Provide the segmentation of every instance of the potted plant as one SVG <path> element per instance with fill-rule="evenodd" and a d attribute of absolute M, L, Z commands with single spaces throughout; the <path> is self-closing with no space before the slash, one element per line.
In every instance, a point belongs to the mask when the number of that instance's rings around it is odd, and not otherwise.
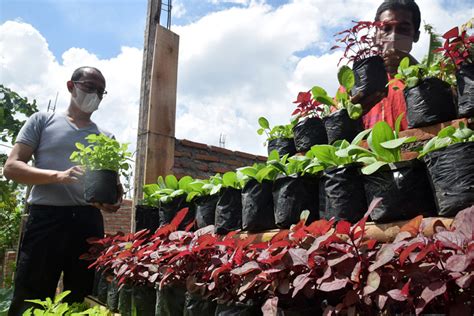
<path fill-rule="evenodd" d="M 439 216 L 454 216 L 461 210 L 474 204 L 474 136 L 473 131 L 460 122 L 458 128 L 449 126 L 441 130 L 438 135 L 426 143 L 420 153 L 419 158 L 426 163 L 430 177 L 432 187 L 435 194 L 435 200 Z"/>
<path fill-rule="evenodd" d="M 292 157 L 296 152 L 292 127 L 294 126 L 292 124 L 282 125 L 277 125 L 270 129 L 270 125 L 268 121 L 265 117 L 260 117 L 258 120 L 260 127 L 257 131 L 258 134 L 261 135 L 265 132 L 267 136 L 266 143 L 265 141 L 264 145 L 268 144 L 268 154 L 270 154 L 273 150 L 277 150 L 278 154 L 282 156 L 287 154 Z"/>
<path fill-rule="evenodd" d="M 458 113 L 459 117 L 474 117 L 474 43 L 474 36 L 467 33 L 468 24 L 462 29 L 455 27 L 444 34 L 443 37 L 445 40 L 444 45 L 436 50 L 443 52 L 445 57 L 449 58 L 456 67 L 456 74 L 458 98 Z M 470 28 L 472 28 L 472 19 L 470 23 Z"/>
<path fill-rule="evenodd" d="M 297 152 L 307 152 L 314 144 L 327 144 L 327 136 L 323 121 L 322 120 L 324 108 L 322 107 L 320 103 L 313 99 L 310 91 L 306 92 L 300 92 L 297 97 L 297 101 L 292 102 L 297 104 L 297 108 L 292 113 L 293 118 L 292 120 L 295 146 Z"/>
<path fill-rule="evenodd" d="M 242 188 L 242 179 L 240 179 L 234 171 L 228 171 L 222 177 L 222 184 L 217 184 L 219 192 L 219 199 L 216 206 L 215 217 L 215 234 L 226 234 L 232 231 L 237 230 L 242 228 L 242 200 L 241 196 Z"/>
<path fill-rule="evenodd" d="M 375 124 L 368 135 L 367 141 L 369 150 L 356 146 L 352 146 L 347 150 L 348 155 L 365 153 L 356 160 L 365 164 L 362 170 L 365 190 L 368 203 L 377 198 L 382 198 L 381 202 L 376 206 L 370 216 L 374 222 L 390 222 L 409 219 L 419 215 L 429 216 L 434 215 L 435 206 L 425 166 L 418 160 L 402 161 L 401 147 L 405 144 L 415 141 L 416 137 L 399 137 L 399 132 L 402 115 L 397 118 L 394 131 L 386 122 L 381 121 Z"/>
<path fill-rule="evenodd" d="M 362 106 L 359 104 L 353 104 L 349 97 L 349 93 L 353 88 L 355 80 L 353 71 L 347 66 L 342 66 L 338 72 L 338 79 L 339 83 L 344 89 L 338 91 L 335 98 L 331 98 L 323 88 L 317 86 L 313 87 L 311 91 L 314 99 L 326 108 L 322 113 L 326 114 L 323 118 L 324 123 L 328 139 L 328 143 L 330 144 L 337 140 L 345 139 L 349 142 L 353 140 L 355 136 L 363 130 L 362 122 L 361 118 L 362 114 Z"/>
<path fill-rule="evenodd" d="M 110 138 L 103 134 L 92 134 L 85 137 L 89 144 L 88 146 L 78 142 L 75 145 L 78 150 L 73 152 L 70 157 L 71 161 L 81 165 L 85 167 L 84 188 L 84 197 L 87 203 L 104 203 L 113 204 L 117 202 L 118 198 L 118 193 L 117 186 L 119 179 L 119 174 L 126 175 L 125 172 L 130 168 L 129 164 L 131 153 L 127 152 L 128 144 L 121 144 L 114 139 Z"/>
<path fill-rule="evenodd" d="M 193 200 L 196 208 L 196 225 L 198 229 L 210 225 L 214 225 L 215 219 L 215 212 L 219 196 L 220 185 L 222 185 L 222 177 L 219 173 L 207 179 L 203 180 L 198 179 L 188 184 L 192 191 L 188 195 L 188 201 Z"/>
<path fill-rule="evenodd" d="M 345 59 L 349 62 L 353 62 L 352 69 L 354 72 L 355 80 L 354 85 L 351 91 L 352 95 L 360 95 L 363 97 L 371 95 L 377 92 L 388 92 L 387 87 L 388 79 L 387 74 L 382 57 L 382 46 L 380 42 L 377 38 L 377 31 L 381 26 L 383 22 L 377 21 L 373 22 L 369 21 L 357 21 L 353 27 L 342 31 L 336 34 L 339 38 L 335 41 L 339 43 L 330 49 L 344 48 L 344 53 L 339 62 Z M 364 108 L 362 113 L 367 113 L 371 108 Z"/>

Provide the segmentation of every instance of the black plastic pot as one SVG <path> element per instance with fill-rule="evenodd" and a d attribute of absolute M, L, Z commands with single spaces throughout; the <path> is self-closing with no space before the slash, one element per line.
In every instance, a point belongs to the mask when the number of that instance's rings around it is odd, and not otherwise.
<path fill-rule="evenodd" d="M 292 224 L 296 224 L 300 220 L 300 215 L 303 210 L 309 210 L 310 214 L 306 222 L 308 224 L 318 219 L 319 219 L 318 206 L 318 185 L 319 179 L 315 177 L 291 175 L 279 177 L 275 180 L 273 188 L 273 198 L 275 222 L 279 228 L 289 228 Z"/>
<path fill-rule="evenodd" d="M 250 305 L 238 304 L 240 305 L 231 305 L 217 304 L 216 313 L 215 311 L 215 316 L 261 316 L 263 315 L 260 306 Z"/>
<path fill-rule="evenodd" d="M 117 182 L 118 176 L 117 172 L 109 170 L 89 170 L 85 172 L 84 183 L 84 197 L 87 203 L 92 203 L 94 202 L 101 203 L 113 204 L 117 202 L 118 198 Z"/>
<path fill-rule="evenodd" d="M 294 140 L 293 138 L 277 138 L 275 139 L 269 140 L 267 150 L 269 155 L 273 150 L 277 150 L 278 153 L 280 157 L 284 156 L 284 155 L 288 154 L 288 156 L 292 156 L 296 154 L 296 149 L 295 145 Z"/>
<path fill-rule="evenodd" d="M 467 142 L 454 144 L 442 149 L 427 154 L 423 158 L 427 166 L 433 190 L 435 193 L 435 199 L 439 216 L 453 217 L 460 211 L 474 204 L 474 142 Z"/>
<path fill-rule="evenodd" d="M 408 220 L 420 215 L 427 217 L 436 215 L 436 208 L 433 193 L 429 181 L 425 165 L 417 159 L 414 160 L 399 162 L 387 165 L 381 168 L 371 175 L 364 176 L 364 185 L 368 205 L 375 198 L 382 197 L 382 201 L 375 207 L 370 216 L 373 221 L 383 223 L 404 220 Z"/>
<path fill-rule="evenodd" d="M 248 231 L 255 232 L 267 230 L 276 228 L 274 218 L 274 214 L 272 190 L 273 183 L 272 181 L 264 180 L 260 183 L 256 180 L 252 179 L 247 182 L 242 191 L 242 229 Z"/>
<path fill-rule="evenodd" d="M 121 316 L 131 316 L 132 314 L 132 294 L 133 290 L 130 286 L 126 285 L 119 290 L 119 295 L 118 308 Z"/>
<path fill-rule="evenodd" d="M 432 77 L 421 80 L 417 86 L 410 88 L 405 88 L 404 93 L 406 101 L 408 128 L 413 128 L 427 126 L 452 120 L 457 117 L 457 112 L 451 88 L 449 84 L 437 78 L 430 78 Z"/>
<path fill-rule="evenodd" d="M 223 188 L 220 193 L 219 199 L 216 207 L 215 220 L 215 230 L 216 234 L 227 234 L 228 232 L 242 228 L 242 207 L 241 190 L 232 188 Z"/>
<path fill-rule="evenodd" d="M 101 302 L 105 304 L 107 303 L 107 299 L 109 283 L 107 280 L 107 277 L 105 273 L 99 272 L 97 288 L 97 299 Z"/>
<path fill-rule="evenodd" d="M 119 303 L 119 294 L 117 281 L 113 280 L 113 281 L 109 283 L 108 287 L 107 296 L 107 308 L 113 312 L 117 312 L 118 311 Z"/>
<path fill-rule="evenodd" d="M 460 68 L 456 73 L 457 84 L 458 98 L 458 117 L 462 118 L 465 117 L 474 117 L 474 64 L 463 64 Z"/>
<path fill-rule="evenodd" d="M 309 150 L 313 145 L 320 144 L 327 144 L 327 136 L 323 121 L 316 117 L 311 117 L 303 120 L 298 123 L 293 127 L 294 137 L 294 141 L 297 152 L 305 152 Z"/>
<path fill-rule="evenodd" d="M 201 228 L 205 227 L 209 225 L 214 225 L 215 219 L 215 211 L 219 197 L 216 193 L 215 195 L 205 196 L 196 198 L 194 202 L 196 207 L 196 224 L 197 228 Z"/>
<path fill-rule="evenodd" d="M 335 141 L 344 139 L 350 142 L 363 130 L 362 120 L 360 118 L 356 120 L 351 119 L 345 109 L 342 109 L 332 113 L 328 116 L 323 119 L 326 131 L 329 145 Z"/>
<path fill-rule="evenodd" d="M 154 207 L 145 205 L 136 205 L 135 226 L 137 231 L 144 229 L 148 229 L 152 233 L 160 226 L 159 217 L 159 208 Z"/>
<path fill-rule="evenodd" d="M 362 175 L 360 169 L 360 164 L 350 164 L 343 167 L 329 168 L 324 171 L 320 181 L 320 218 L 329 219 L 334 217 L 338 220 L 345 220 L 354 223 L 361 219 L 367 210 L 367 205 Z"/>
<path fill-rule="evenodd" d="M 162 203 L 159 209 L 159 220 L 160 226 L 162 226 L 170 223 L 175 216 L 176 216 L 177 212 L 184 208 L 188 207 L 188 212 L 186 216 L 179 226 L 178 225 L 178 230 L 182 230 L 195 219 L 195 207 L 193 203 L 186 202 L 186 195 L 184 194 L 174 198 L 168 203 Z"/>
<path fill-rule="evenodd" d="M 204 299 L 199 296 L 194 295 L 186 291 L 185 298 L 185 306 L 183 316 L 213 316 L 215 315 L 217 303 L 214 301 Z"/>
<path fill-rule="evenodd" d="M 365 97 L 372 95 L 377 92 L 387 92 L 388 90 L 387 86 L 388 80 L 387 73 L 385 68 L 383 59 L 379 56 L 374 56 L 354 62 L 352 69 L 354 73 L 355 81 L 354 85 L 351 91 L 352 96 L 361 93 Z M 364 113 L 368 112 L 371 108 L 364 108 Z"/>
<path fill-rule="evenodd" d="M 156 290 L 156 305 L 155 309 L 156 315 L 172 316 L 173 315 L 183 315 L 185 308 L 185 290 L 183 287 L 175 286 L 170 286 L 165 287 L 160 290 Z"/>
<path fill-rule="evenodd" d="M 134 286 L 132 293 L 132 309 L 136 310 L 136 315 L 149 316 L 154 316 L 155 314 L 156 295 L 156 291 L 153 287 L 149 286 Z"/>

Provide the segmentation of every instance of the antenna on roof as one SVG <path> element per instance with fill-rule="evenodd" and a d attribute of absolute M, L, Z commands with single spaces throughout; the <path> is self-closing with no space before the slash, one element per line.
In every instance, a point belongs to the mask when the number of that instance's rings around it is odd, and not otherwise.
<path fill-rule="evenodd" d="M 51 98 L 49 101 L 47 109 L 47 112 L 55 112 L 58 96 L 58 93 L 60 92 L 57 92 L 55 100 L 54 105 L 51 105 Z"/>
<path fill-rule="evenodd" d="M 172 4 L 172 0 L 165 0 L 160 4 L 162 4 L 161 9 L 162 11 L 167 12 L 167 19 L 166 28 L 169 30 L 171 26 L 171 18 Z"/>
<path fill-rule="evenodd" d="M 221 133 L 219 137 L 219 147 L 224 148 L 225 148 L 226 136 L 225 134 Z"/>

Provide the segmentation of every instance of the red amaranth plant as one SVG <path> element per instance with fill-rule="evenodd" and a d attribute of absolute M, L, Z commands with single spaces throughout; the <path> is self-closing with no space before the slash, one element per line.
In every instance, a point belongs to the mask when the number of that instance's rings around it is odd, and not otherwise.
<path fill-rule="evenodd" d="M 338 66 L 344 58 L 350 63 L 370 57 L 382 54 L 382 45 L 377 42 L 376 33 L 383 23 L 379 21 L 352 21 L 356 24 L 350 28 L 337 33 L 334 36 L 341 36 L 335 40 L 340 43 L 332 47 L 331 50 L 340 48 L 344 48 L 344 53 L 339 61 Z"/>
<path fill-rule="evenodd" d="M 435 52 L 443 52 L 444 56 L 452 60 L 458 69 L 462 63 L 473 63 L 474 59 L 474 35 L 468 35 L 466 30 L 460 30 L 457 26 L 448 31 L 442 36 L 445 40 L 445 41 L 442 47 L 438 48 Z"/>
<path fill-rule="evenodd" d="M 306 92 L 299 92 L 296 101 L 292 102 L 298 105 L 291 115 L 297 118 L 296 120 L 306 117 L 317 117 L 321 118 L 323 114 L 324 109 L 323 104 L 315 100 L 312 95 L 310 91 Z"/>

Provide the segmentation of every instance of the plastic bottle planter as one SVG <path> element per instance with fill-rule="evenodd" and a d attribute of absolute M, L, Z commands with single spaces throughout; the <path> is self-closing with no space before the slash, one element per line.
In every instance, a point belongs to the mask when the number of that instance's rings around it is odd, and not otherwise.
<path fill-rule="evenodd" d="M 145 205 L 137 205 L 136 207 L 135 226 L 137 231 L 144 229 L 148 229 L 150 232 L 154 232 L 160 225 L 159 218 L 159 208 L 149 206 Z"/>
<path fill-rule="evenodd" d="M 264 180 L 260 183 L 253 179 L 246 183 L 242 191 L 242 229 L 248 231 L 257 232 L 276 228 L 274 217 L 274 212 L 272 192 L 273 181 Z"/>
<path fill-rule="evenodd" d="M 328 116 L 323 119 L 326 131 L 329 145 L 335 141 L 344 139 L 351 142 L 357 134 L 363 130 L 362 120 L 360 119 L 354 120 L 349 117 L 347 111 L 344 109 L 342 109 L 332 113 Z"/>
<path fill-rule="evenodd" d="M 292 224 L 296 224 L 300 220 L 300 215 L 303 210 L 309 210 L 310 214 L 306 222 L 308 224 L 320 218 L 318 213 L 319 201 L 318 194 L 319 178 L 314 177 L 293 175 L 280 177 L 275 180 L 273 188 L 273 198 L 275 222 L 279 228 L 289 228 Z"/>
<path fill-rule="evenodd" d="M 215 314 L 217 303 L 209 299 L 203 299 L 202 297 L 186 292 L 185 295 L 185 305 L 184 316 L 214 316 Z"/>
<path fill-rule="evenodd" d="M 117 183 L 118 175 L 115 171 L 107 170 L 87 170 L 85 174 L 84 183 L 84 197 L 87 202 L 90 203 L 96 202 L 101 203 L 113 204 L 117 202 L 118 198 Z"/>
<path fill-rule="evenodd" d="M 157 289 L 156 292 L 156 302 L 155 313 L 150 315 L 187 315 L 183 313 L 185 309 L 185 295 L 186 291 L 185 288 L 178 285 L 171 285 L 169 286 L 164 286 L 161 290 Z"/>
<path fill-rule="evenodd" d="M 474 117 L 474 64 L 463 64 L 460 68 L 456 73 L 457 84 L 458 98 L 458 115 L 460 118 L 465 117 Z"/>
<path fill-rule="evenodd" d="M 297 152 L 305 152 L 309 150 L 313 145 L 320 144 L 327 144 L 327 136 L 323 121 L 316 117 L 311 117 L 303 120 L 298 123 L 293 127 L 295 147 Z"/>
<path fill-rule="evenodd" d="M 436 215 L 436 208 L 432 191 L 424 164 L 420 161 L 416 159 L 415 160 L 399 162 L 387 165 L 370 175 L 364 176 L 364 186 L 368 205 L 375 198 L 382 197 L 382 200 L 370 215 L 373 221 L 381 223 L 403 220 L 408 220 L 419 215 L 427 217 Z"/>
<path fill-rule="evenodd" d="M 329 168 L 324 171 L 320 181 L 320 191 L 319 204 L 320 218 L 329 219 L 334 217 L 338 220 L 345 220 L 354 223 L 363 217 L 367 209 L 367 205 L 362 176 L 360 169 L 360 164 L 350 164 L 343 167 Z"/>
<path fill-rule="evenodd" d="M 268 141 L 268 145 L 267 150 L 269 155 L 273 150 L 277 150 L 277 153 L 278 151 L 280 157 L 284 156 L 284 155 L 288 154 L 289 157 L 295 155 L 296 153 L 296 149 L 295 145 L 294 140 L 293 138 L 278 138 Z"/>
<path fill-rule="evenodd" d="M 241 190 L 232 188 L 223 188 L 221 190 L 219 199 L 216 207 L 215 220 L 215 230 L 216 234 L 227 234 L 228 232 L 242 228 L 242 207 Z"/>
<path fill-rule="evenodd" d="M 442 149 L 428 153 L 423 158 L 427 166 L 432 186 L 435 193 L 435 199 L 439 216 L 453 217 L 460 211 L 474 204 L 474 142 L 467 142 L 454 144 Z"/>
<path fill-rule="evenodd" d="M 355 80 L 354 86 L 351 91 L 351 94 L 354 95 L 361 93 L 365 96 L 371 95 L 376 92 L 380 92 L 387 91 L 388 78 L 383 59 L 379 56 L 374 56 L 367 58 L 354 62 L 353 69 Z M 371 108 L 364 108 L 364 113 L 368 112 Z"/>
<path fill-rule="evenodd" d="M 214 225 L 215 219 L 215 213 L 216 207 L 219 197 L 216 193 L 215 195 L 205 196 L 200 197 L 196 198 L 195 202 L 196 210 L 196 224 L 197 228 L 201 228 L 205 227 L 209 225 Z"/>
<path fill-rule="evenodd" d="M 179 224 L 178 230 L 184 230 L 186 226 L 194 220 L 195 216 L 195 205 L 192 203 L 187 203 L 185 194 L 172 198 L 174 199 L 168 203 L 161 203 L 159 210 L 159 220 L 160 226 L 162 226 L 170 223 L 177 213 L 179 211 L 184 208 L 188 207 L 189 208 L 188 212 L 186 216 L 180 225 Z"/>
<path fill-rule="evenodd" d="M 437 78 L 425 78 L 415 87 L 404 89 L 405 101 L 406 99 L 408 128 L 414 128 L 432 125 L 438 123 L 449 121 L 455 119 L 457 116 L 457 112 L 452 93 L 451 88 L 449 84 Z"/>

